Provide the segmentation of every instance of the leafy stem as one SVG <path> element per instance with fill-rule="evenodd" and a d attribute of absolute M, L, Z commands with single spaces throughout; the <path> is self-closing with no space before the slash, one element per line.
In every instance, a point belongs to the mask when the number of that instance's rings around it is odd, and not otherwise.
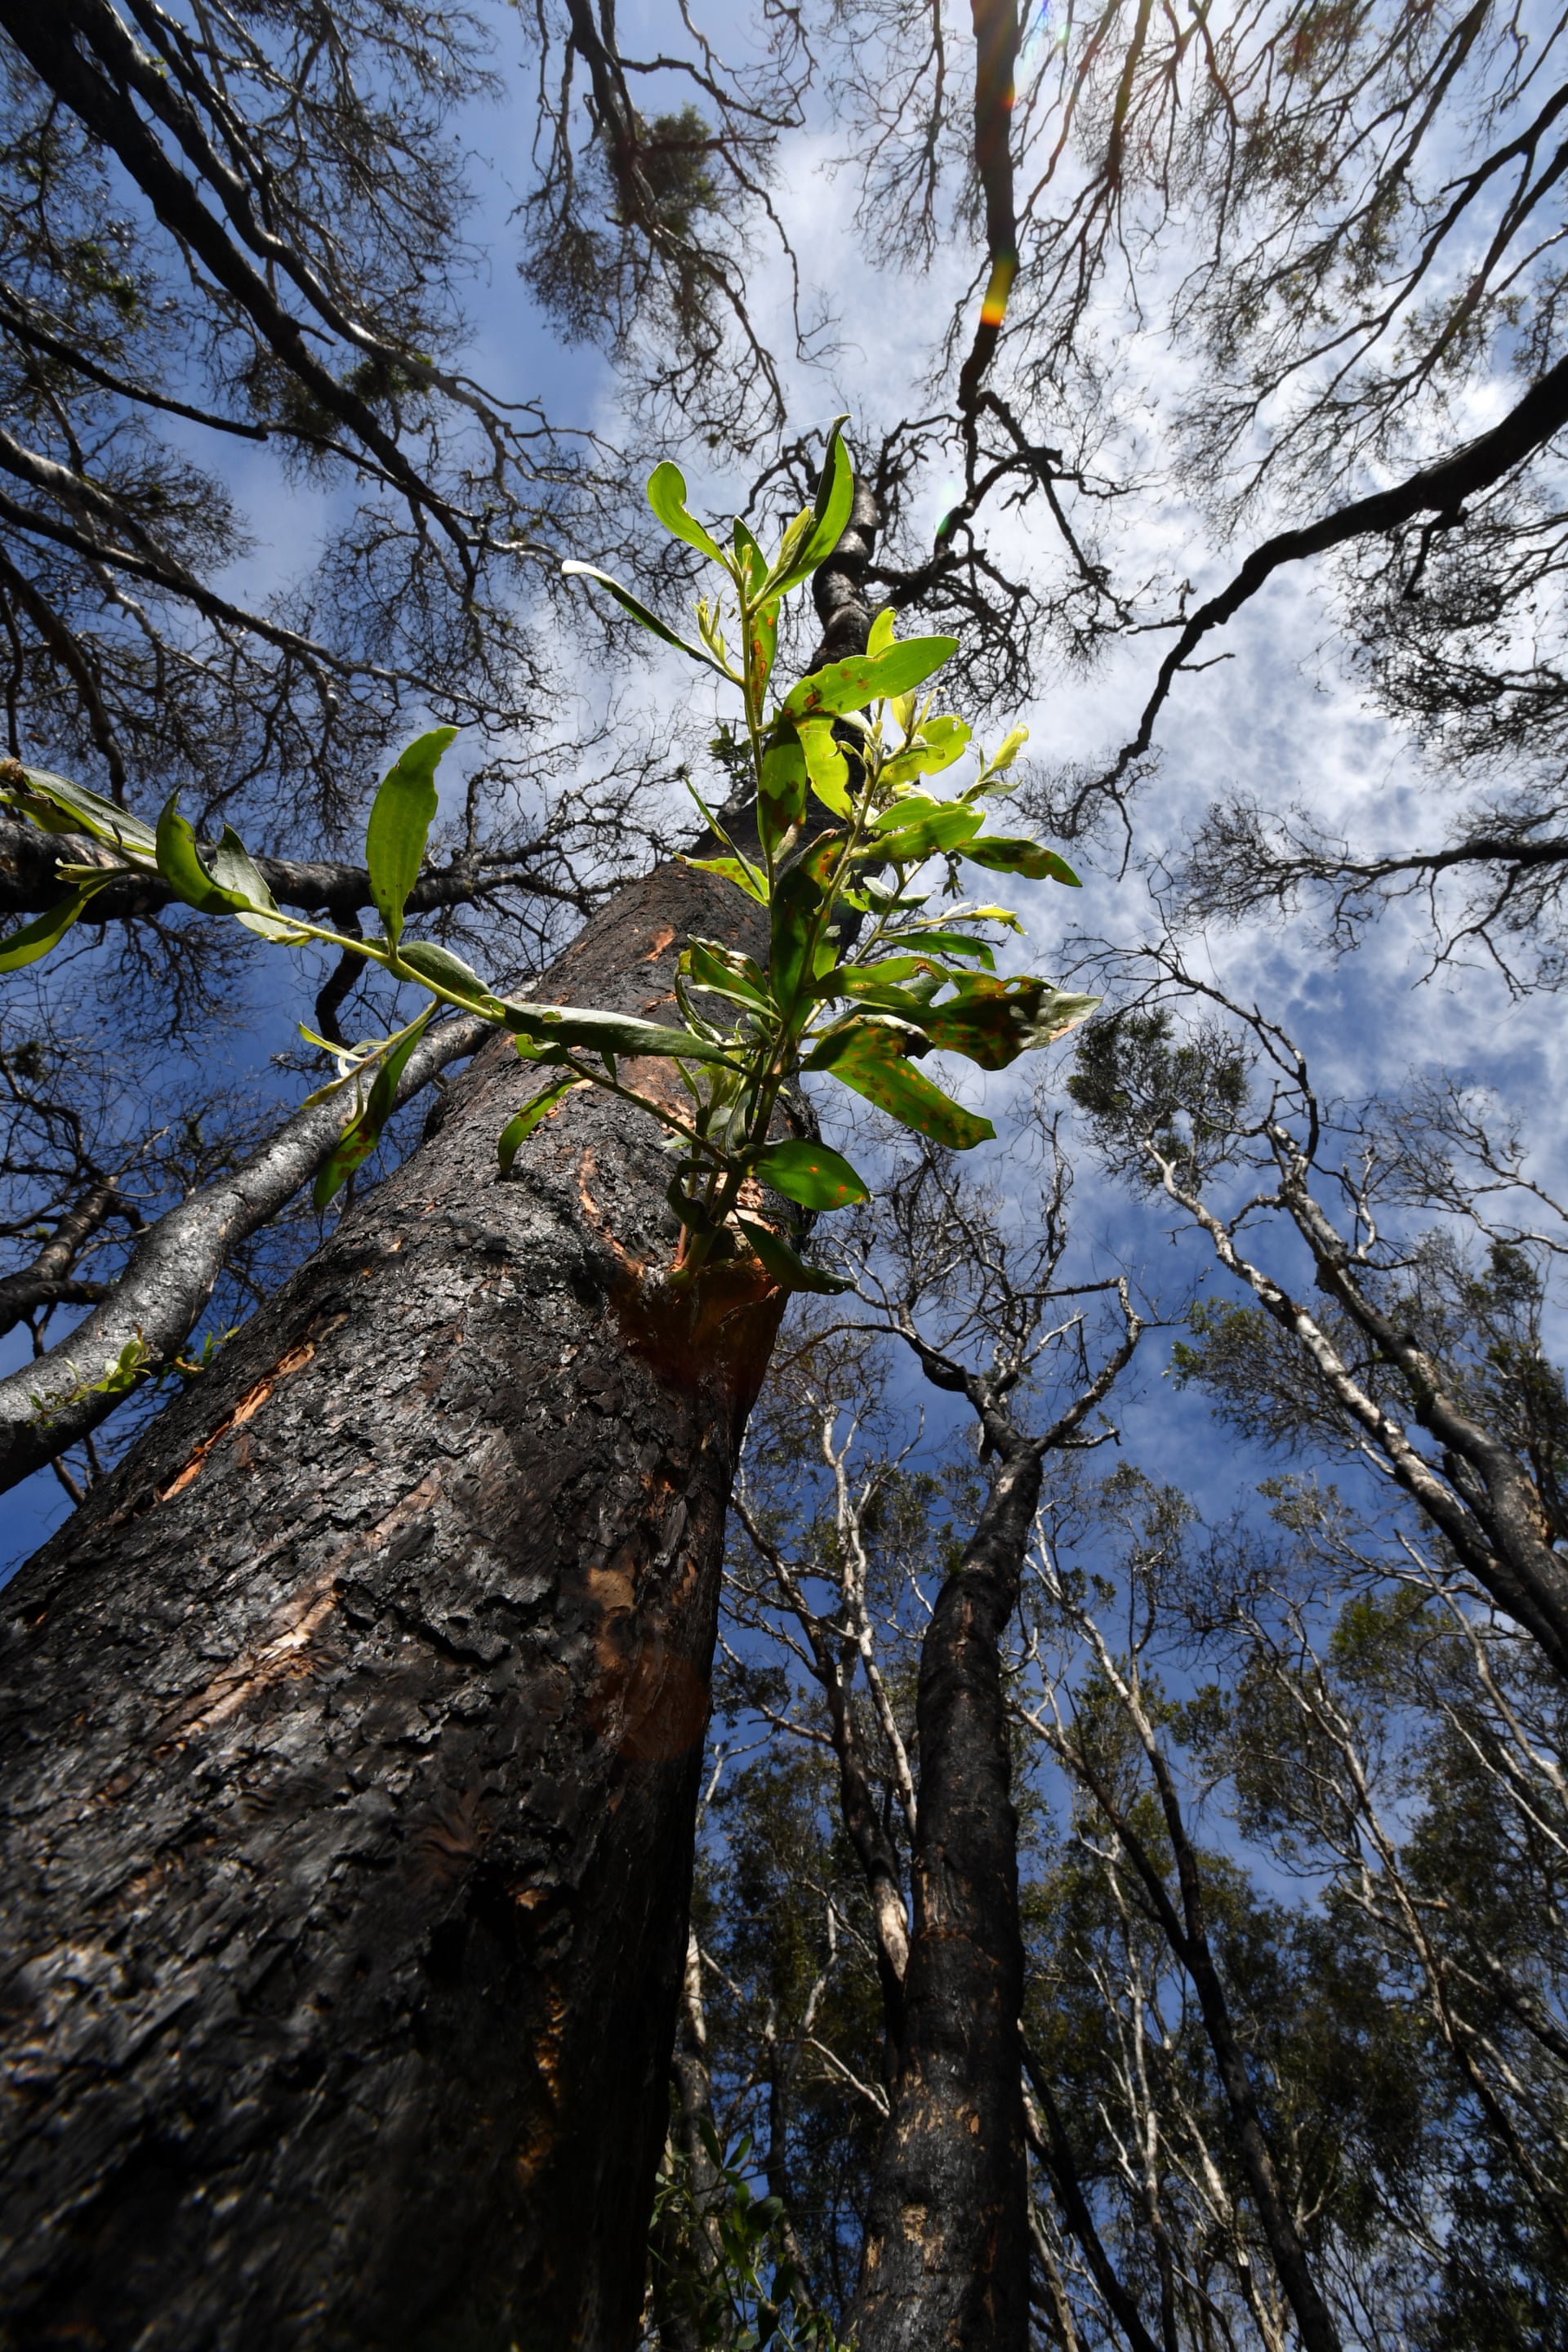
<path fill-rule="evenodd" d="M 1034 975 L 997 976 L 990 929 L 1023 927 L 1010 908 L 957 899 L 959 863 L 1072 885 L 1077 878 L 1057 855 L 1027 836 L 988 832 L 985 803 L 1011 789 L 1021 728 L 989 760 L 973 746 L 969 726 L 916 696 L 956 648 L 949 636 L 897 639 L 890 610 L 876 616 L 863 654 L 828 664 L 770 700 L 780 608 L 832 554 L 851 516 L 855 485 L 838 420 L 830 432 L 816 499 L 788 524 L 770 558 L 742 520 L 723 542 L 687 509 L 685 479 L 667 462 L 649 478 L 648 501 L 667 530 L 698 550 L 721 574 L 720 597 L 698 602 L 696 640 L 682 636 L 609 574 L 572 562 L 646 630 L 740 691 L 761 864 L 746 856 L 691 789 L 724 856 L 684 859 L 735 886 L 766 916 L 770 945 L 766 965 L 722 941 L 692 938 L 679 955 L 676 1025 L 588 1008 L 505 998 L 446 947 L 403 934 L 438 803 L 435 773 L 457 730 L 437 727 L 411 742 L 382 781 L 371 806 L 363 855 L 384 933 L 366 940 L 280 914 L 247 848 L 227 828 L 216 846 L 200 844 L 172 797 L 154 827 L 70 781 L 9 761 L 0 768 L 0 802 L 47 832 L 84 832 L 110 855 L 109 865 L 61 868 L 68 894 L 47 913 L 0 940 L 0 971 L 47 956 L 115 873 L 156 871 L 191 908 L 234 920 L 273 946 L 326 945 L 423 991 L 427 1001 L 411 1022 L 348 1053 L 302 1031 L 341 1065 L 321 1096 L 354 1084 L 354 1112 L 316 1184 L 322 1206 L 377 1145 L 407 1058 L 440 1004 L 506 1027 L 546 1080 L 501 1131 L 497 1152 L 504 1177 L 526 1138 L 572 1088 L 595 1086 L 658 1122 L 679 1160 L 668 1194 L 682 1227 L 673 1276 L 687 1285 L 715 1261 L 746 1252 L 783 1287 L 826 1290 L 845 1286 L 804 1260 L 760 1203 L 765 1190 L 814 1213 L 866 1199 L 868 1187 L 846 1159 L 816 1141 L 773 1135 L 784 1095 L 805 1072 L 825 1071 L 913 1130 L 953 1149 L 971 1149 L 994 1130 L 914 1066 L 933 1048 L 993 1071 L 1065 1034 L 1095 1005 Z M 684 1110 L 626 1083 L 621 1060 L 664 1059 L 689 1099 Z M 975 772 L 956 797 L 934 798 L 929 781 L 973 756 Z M 940 866 L 943 904 L 919 877 Z M 738 655 L 724 635 L 732 611 Z"/>

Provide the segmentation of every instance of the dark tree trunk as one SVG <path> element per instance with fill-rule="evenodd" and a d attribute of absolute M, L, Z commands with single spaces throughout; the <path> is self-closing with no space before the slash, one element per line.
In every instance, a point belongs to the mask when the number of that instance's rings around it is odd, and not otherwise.
<path fill-rule="evenodd" d="M 921 1784 L 912 1869 L 914 1930 L 903 1990 L 900 2069 L 870 2198 L 857 2339 L 860 2352 L 1026 2352 L 1029 2324 L 1029 2233 L 1019 2016 L 1024 1977 L 1009 1745 L 1001 1680 L 999 1642 L 1015 1608 L 1041 1475 L 1038 1447 L 1026 1444 L 1006 1454 L 962 1564 L 943 1587 L 922 1647 L 918 1710 Z"/>
<path fill-rule="evenodd" d="M 667 1159 L 652 1122 L 598 1094 L 574 1092 L 500 1180 L 496 1132 L 540 1081 L 498 1040 L 455 1090 L 441 1129 L 359 1208 L 12 1585 L 0 1657 L 5 1897 L 0 1948 L 4 2099 L 0 2345 L 172 2352 L 549 2352 L 628 2345 L 640 2305 L 651 2177 L 664 2133 L 725 1507 L 742 1426 L 765 1366 L 783 1301 L 754 1268 L 717 1268 L 683 1304 L 661 1282 L 675 1240 Z M 626 893 L 585 929 L 542 993 L 644 1013 L 668 1003 L 678 944 L 693 929 L 766 953 L 754 908 L 722 883 L 672 866 Z"/>

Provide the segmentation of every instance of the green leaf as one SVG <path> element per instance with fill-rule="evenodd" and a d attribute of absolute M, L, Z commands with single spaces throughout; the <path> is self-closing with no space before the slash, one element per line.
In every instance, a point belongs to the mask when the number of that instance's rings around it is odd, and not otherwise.
<path fill-rule="evenodd" d="M 353 1171 L 370 1157 L 393 1110 L 397 1081 L 437 1008 L 433 1003 L 380 1065 L 363 1109 L 346 1129 L 319 1173 L 312 1192 L 317 1210 L 324 1209 Z"/>
<path fill-rule="evenodd" d="M 728 678 L 731 676 L 726 665 L 706 648 L 682 638 L 658 617 L 636 595 L 596 567 L 571 560 L 562 565 L 563 575 L 585 577 L 601 584 L 632 618 L 661 641 Z"/>
<path fill-rule="evenodd" d="M 961 1053 L 988 1071 L 1006 1067 L 1024 1052 L 1041 1048 L 1068 1033 L 1093 1011 L 1101 999 L 1058 991 L 1047 982 L 1028 976 L 999 981 L 985 974 L 964 974 L 959 995 L 920 1014 L 920 1025 L 934 1046 Z"/>
<path fill-rule="evenodd" d="M 405 905 L 417 877 L 437 803 L 434 777 L 437 765 L 459 730 L 448 725 L 427 731 L 407 747 L 382 781 L 372 806 L 366 832 L 365 856 L 372 894 L 381 917 L 388 944 L 395 950 L 402 929 Z"/>
<path fill-rule="evenodd" d="M 894 754 L 882 767 L 880 782 L 892 789 L 912 782 L 919 776 L 941 772 L 957 761 L 970 743 L 972 730 L 966 722 L 953 716 L 938 716 L 927 719 L 915 743 Z"/>
<path fill-rule="evenodd" d="M 668 460 L 656 467 L 646 487 L 650 509 L 670 534 L 695 548 L 714 561 L 723 562 L 723 551 L 713 538 L 686 508 L 687 485 L 682 472 Z"/>
<path fill-rule="evenodd" d="M 794 730 L 786 727 L 776 730 L 764 750 L 760 766 L 758 810 L 759 831 L 771 856 L 776 854 L 780 842 L 799 824 L 804 814 L 807 780 L 807 765 L 805 751 Z"/>
<path fill-rule="evenodd" d="M 833 841 L 815 846 L 777 882 L 773 894 L 770 979 L 773 1000 L 787 1013 L 813 976 L 809 969 L 810 934 L 824 898 L 826 877 L 838 847 Z"/>
<path fill-rule="evenodd" d="M 226 824 L 220 842 L 208 855 L 206 869 L 219 888 L 227 890 L 245 902 L 248 911 L 237 911 L 241 925 L 265 939 L 281 943 L 300 943 L 310 935 L 280 915 L 271 893 L 255 862 L 237 835 Z"/>
<path fill-rule="evenodd" d="M 681 956 L 681 969 L 697 990 L 717 993 L 761 1013 L 771 1010 L 766 976 L 753 960 L 715 942 L 694 939 Z"/>
<path fill-rule="evenodd" d="M 848 1162 L 837 1153 L 818 1143 L 792 1139 L 767 1146 L 753 1163 L 753 1171 L 763 1182 L 786 1197 L 808 1208 L 822 1212 L 841 1209 L 869 1198 L 867 1186 Z"/>
<path fill-rule="evenodd" d="M 762 877 L 748 865 L 738 857 L 696 858 L 681 854 L 677 861 L 696 870 L 712 873 L 734 884 L 758 903 L 767 904 L 768 894 Z"/>
<path fill-rule="evenodd" d="M 773 668 L 776 649 L 779 604 L 776 600 L 752 609 L 750 618 L 746 652 L 748 677 L 754 705 L 760 706 Z"/>
<path fill-rule="evenodd" d="M 509 1172 L 522 1143 L 550 1111 L 555 1108 L 574 1087 L 585 1082 L 568 1073 L 544 1087 L 504 1126 L 498 1139 L 498 1157 L 500 1171 L 503 1175 Z"/>
<path fill-rule="evenodd" d="M 75 890 L 34 920 L 0 938 L 0 973 L 16 971 L 46 955 L 73 925 L 89 901 L 89 893 Z"/>
<path fill-rule="evenodd" d="M 893 607 L 889 604 L 882 607 L 873 617 L 868 635 L 867 651 L 872 657 L 879 655 L 895 641 L 896 626 L 896 614 Z"/>
<path fill-rule="evenodd" d="M 933 854 L 963 847 L 979 829 L 983 820 L 977 812 L 961 802 L 924 803 L 913 801 L 897 803 L 878 821 L 873 845 L 863 854 L 900 866 L 918 864 Z M 918 812 L 911 822 L 903 822 L 911 811 Z"/>
<path fill-rule="evenodd" d="M 160 815 L 155 838 L 158 871 L 183 901 L 206 913 L 247 911 L 247 895 L 218 884 L 202 862 L 192 825 L 177 810 L 178 793 L 171 795 Z"/>
<path fill-rule="evenodd" d="M 1029 730 L 1019 726 L 1009 732 L 994 758 L 984 761 L 976 782 L 969 788 L 969 796 L 976 796 L 987 793 L 1006 793 L 1016 789 L 1017 780 L 1006 776 L 1023 745 L 1028 739 Z"/>
<path fill-rule="evenodd" d="M 47 772 L 24 766 L 28 795 L 49 804 L 61 821 L 50 825 L 43 813 L 29 807 L 27 812 L 42 829 L 82 832 L 110 845 L 130 845 L 152 852 L 156 839 L 153 827 L 89 789 Z"/>
<path fill-rule="evenodd" d="M 831 719 L 820 719 L 797 721 L 795 731 L 801 744 L 812 788 L 819 800 L 835 815 L 847 821 L 852 814 L 847 763 L 843 749 L 835 738 Z"/>
<path fill-rule="evenodd" d="M 831 1295 L 853 1289 L 854 1283 L 806 1264 L 782 1237 L 752 1218 L 738 1214 L 733 1220 L 772 1278 L 781 1288 Z"/>
<path fill-rule="evenodd" d="M 809 535 L 795 549 L 788 546 L 794 530 L 785 533 L 785 543 L 767 585 L 774 595 L 782 596 L 808 578 L 831 553 L 848 523 L 853 505 L 855 486 L 852 464 L 842 440 L 842 426 L 847 420 L 847 414 L 834 420 L 813 509 Z"/>
<path fill-rule="evenodd" d="M 957 639 L 935 635 L 896 643 L 878 656 L 859 656 L 831 665 L 797 682 L 782 708 L 795 719 L 819 715 L 838 716 L 861 709 L 871 701 L 910 690 L 942 666 L 957 648 Z"/>
<path fill-rule="evenodd" d="M 971 957 L 988 970 L 994 967 L 994 952 L 989 945 L 964 933 L 939 930 L 918 932 L 915 936 L 921 948 L 932 954 Z"/>
<path fill-rule="evenodd" d="M 967 1150 L 995 1136 L 991 1121 L 967 1110 L 909 1066 L 910 1032 L 883 1022 L 857 1020 L 830 1034 L 805 1061 L 806 1069 L 823 1068 L 906 1126 L 952 1149 Z"/>
<path fill-rule="evenodd" d="M 598 1011 L 499 1000 L 500 1017 L 506 1029 L 535 1045 L 604 1054 L 665 1057 L 693 1061 L 731 1062 L 733 1048 L 699 1036 L 689 1030 L 667 1027 L 636 1017 Z"/>
<path fill-rule="evenodd" d="M 969 861 L 992 870 L 1019 874 L 1033 880 L 1049 878 L 1074 887 L 1081 887 L 1079 877 L 1058 854 L 1023 836 L 986 836 L 965 846 L 963 854 Z"/>
<path fill-rule="evenodd" d="M 837 996 L 858 1002 L 879 1003 L 906 1018 L 916 1019 L 929 998 L 936 994 L 950 976 L 944 968 L 929 958 L 919 957 L 892 958 L 875 965 L 842 967 L 818 984 L 816 993 L 823 998 Z M 908 981 L 918 983 L 914 990 L 904 985 Z"/>
<path fill-rule="evenodd" d="M 491 992 L 487 983 L 459 957 L 437 942 L 416 941 L 399 949 L 401 962 L 420 978 L 433 981 L 455 994 L 480 1005 L 491 1002 Z"/>

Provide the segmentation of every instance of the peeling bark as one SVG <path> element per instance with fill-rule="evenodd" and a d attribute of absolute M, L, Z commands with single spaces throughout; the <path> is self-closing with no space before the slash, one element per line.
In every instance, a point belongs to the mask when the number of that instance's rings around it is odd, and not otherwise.
<path fill-rule="evenodd" d="M 663 1198 L 670 1167 L 651 1122 L 600 1094 L 572 1093 L 500 1180 L 494 1137 L 541 1080 L 499 1039 L 453 1089 L 440 1130 L 359 1207 L 12 1584 L 0 1655 L 3 1837 L 0 2345 L 187 2352 L 548 2352 L 628 2344 L 643 2295 L 644 2235 L 668 2094 L 726 1502 L 743 1422 L 765 1366 L 783 1301 L 753 1266 L 717 1267 L 684 1303 L 662 1284 L 677 1229 Z M 678 945 L 693 929 L 766 953 L 755 908 L 723 884 L 677 866 L 627 891 L 589 924 L 548 981 L 553 998 L 649 1013 L 668 1001 Z"/>

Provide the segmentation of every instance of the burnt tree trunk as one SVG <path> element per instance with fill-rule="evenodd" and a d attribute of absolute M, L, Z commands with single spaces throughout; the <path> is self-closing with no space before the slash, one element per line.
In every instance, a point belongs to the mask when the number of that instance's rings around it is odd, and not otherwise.
<path fill-rule="evenodd" d="M 500 1180 L 496 1132 L 541 1080 L 498 1039 L 455 1089 L 441 1129 L 355 1211 L 9 1588 L 0 1654 L 3 1840 L 0 2345 L 172 2352 L 500 2352 L 627 2346 L 642 2299 L 647 2203 L 664 2131 L 726 1503 L 743 1422 L 766 1365 L 783 1300 L 751 1260 L 712 1269 L 686 1301 L 664 1286 L 677 1230 L 664 1198 L 671 1167 L 653 1122 L 599 1093 L 572 1093 Z M 542 993 L 645 1013 L 668 1004 L 675 953 L 692 929 L 767 952 L 757 908 L 723 883 L 675 866 L 631 889 L 585 928 Z"/>
<path fill-rule="evenodd" d="M 1001 1676 L 1000 1641 L 1015 1609 L 1042 1471 L 1038 1444 L 1023 1442 L 1006 1450 L 965 1557 L 942 1589 L 922 1645 L 917 1715 L 921 1774 L 912 1872 L 914 1927 L 903 1987 L 899 2076 L 870 2195 L 856 2341 L 861 2352 L 1026 2352 L 1029 2328 L 1029 2234 L 1020 2021 L 1024 1971 L 1010 1754 Z"/>

